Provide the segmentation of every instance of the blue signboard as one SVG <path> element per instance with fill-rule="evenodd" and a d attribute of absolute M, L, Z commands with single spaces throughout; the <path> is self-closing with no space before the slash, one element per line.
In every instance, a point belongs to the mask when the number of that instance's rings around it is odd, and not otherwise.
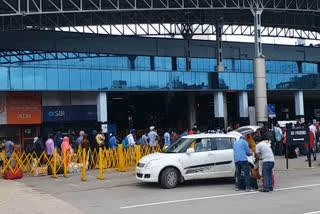
<path fill-rule="evenodd" d="M 63 122 L 84 121 L 97 121 L 97 107 L 94 105 L 89 105 L 85 106 L 43 106 L 42 109 L 42 118 L 43 122 Z"/>
<path fill-rule="evenodd" d="M 268 108 L 267 106 L 268 110 L 268 115 L 271 117 L 275 116 L 275 105 L 273 104 L 268 104 Z"/>

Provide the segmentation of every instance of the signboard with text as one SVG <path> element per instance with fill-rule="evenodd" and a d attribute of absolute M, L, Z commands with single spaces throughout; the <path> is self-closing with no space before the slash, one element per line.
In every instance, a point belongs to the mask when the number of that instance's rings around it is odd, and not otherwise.
<path fill-rule="evenodd" d="M 309 129 L 301 128 L 297 128 L 299 129 L 291 129 L 287 130 L 287 139 L 288 145 L 301 145 L 308 144 L 310 140 L 310 134 Z"/>
<path fill-rule="evenodd" d="M 37 92 L 8 92 L 6 96 L 6 102 L 7 120 L 7 124 L 41 124 L 41 94 Z"/>
<path fill-rule="evenodd" d="M 64 122 L 83 121 L 97 121 L 97 107 L 94 105 L 87 105 L 79 106 L 81 105 L 77 106 L 44 106 L 42 112 L 43 122 Z"/>

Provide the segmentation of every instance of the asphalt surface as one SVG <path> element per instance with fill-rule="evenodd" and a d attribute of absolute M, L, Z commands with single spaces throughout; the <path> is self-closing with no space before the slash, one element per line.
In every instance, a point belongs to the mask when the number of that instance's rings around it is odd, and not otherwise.
<path fill-rule="evenodd" d="M 113 172 L 105 173 L 106 180 L 97 180 L 98 171 L 88 171 L 87 176 L 88 181 L 84 182 L 80 180 L 80 174 L 74 174 L 67 178 L 60 177 L 56 179 L 45 177 L 36 178 L 27 176 L 21 180 L 11 182 L 24 186 L 20 188 L 32 189 L 29 197 L 40 196 L 53 198 L 62 202 L 61 209 L 65 206 L 72 208 L 75 213 L 104 213 L 121 214 L 125 213 L 136 214 L 178 213 L 193 214 L 196 212 L 203 213 L 297 213 L 320 213 L 320 204 L 319 200 L 320 192 L 320 166 L 318 162 L 313 162 L 313 168 L 308 168 L 304 158 L 289 161 L 290 166 L 289 171 L 285 169 L 284 158 L 276 161 L 277 166 L 275 171 L 276 181 L 275 192 L 263 193 L 257 192 L 251 193 L 247 193 L 243 191 L 236 192 L 234 189 L 234 183 L 229 179 L 217 179 L 187 182 L 178 186 L 177 188 L 168 190 L 163 189 L 157 184 L 148 184 L 137 182 L 132 172 L 124 172 L 126 173 Z M 46 213 L 45 202 L 40 213 Z M 66 210 L 58 213 L 68 213 Z M 0 193 L 0 203 L 2 201 Z"/>

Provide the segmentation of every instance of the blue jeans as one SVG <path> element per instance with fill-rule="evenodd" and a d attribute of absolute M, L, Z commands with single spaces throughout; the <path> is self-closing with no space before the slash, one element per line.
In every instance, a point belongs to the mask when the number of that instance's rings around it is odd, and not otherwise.
<path fill-rule="evenodd" d="M 240 161 L 236 162 L 236 179 L 237 177 L 236 187 L 240 189 L 241 185 L 240 183 L 241 175 L 242 170 L 244 174 L 245 183 L 246 187 L 244 188 L 249 189 L 251 189 L 250 181 L 250 177 L 249 170 L 250 169 L 248 161 Z"/>
<path fill-rule="evenodd" d="M 274 166 L 274 162 L 263 162 L 262 172 L 264 181 L 264 190 L 268 190 L 269 191 L 273 189 L 272 184 L 272 170 Z"/>

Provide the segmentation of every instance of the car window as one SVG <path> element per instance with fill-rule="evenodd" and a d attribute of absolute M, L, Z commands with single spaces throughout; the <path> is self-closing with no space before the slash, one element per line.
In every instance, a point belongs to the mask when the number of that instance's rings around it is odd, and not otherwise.
<path fill-rule="evenodd" d="M 222 150 L 233 149 L 233 145 L 234 139 L 232 138 L 228 138 L 224 137 L 222 138 L 213 138 L 214 141 L 212 146 L 213 150 Z"/>
<path fill-rule="evenodd" d="M 213 142 L 213 138 L 204 138 L 200 139 L 197 139 L 195 142 L 194 146 L 195 152 L 202 152 L 209 151 L 213 150 L 213 145 L 212 147 Z"/>

